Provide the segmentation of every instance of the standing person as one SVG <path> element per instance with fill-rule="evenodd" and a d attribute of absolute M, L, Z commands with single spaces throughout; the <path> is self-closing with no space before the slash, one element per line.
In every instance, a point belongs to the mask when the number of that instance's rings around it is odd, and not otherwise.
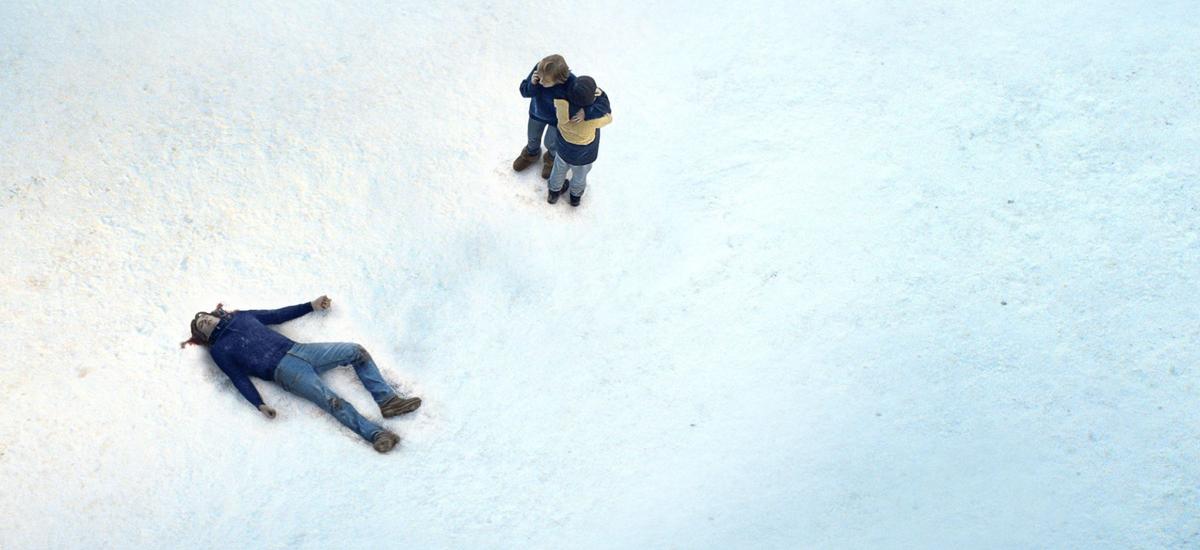
<path fill-rule="evenodd" d="M 270 419 L 277 417 L 275 409 L 265 404 L 249 376 L 276 382 L 287 391 L 311 401 L 372 444 L 376 452 L 387 453 L 400 441 L 398 436 L 362 417 L 353 406 L 339 397 L 323 383 L 319 374 L 341 365 L 352 365 L 361 382 L 377 403 L 383 416 L 388 418 L 415 410 L 421 405 L 420 397 L 401 398 L 383 378 L 368 352 L 360 345 L 352 343 L 297 343 L 265 326 L 284 323 L 316 310 L 328 310 L 332 301 L 325 295 L 310 302 L 273 310 L 227 311 L 219 304 L 214 312 L 197 312 L 190 325 L 192 337 L 180 345 L 196 344 L 207 347 L 209 354 L 246 400 Z"/>
<path fill-rule="evenodd" d="M 600 128 L 612 122 L 611 110 L 608 97 L 589 76 L 580 76 L 573 82 L 565 99 L 555 99 L 558 140 L 556 155 L 548 183 L 548 203 L 555 204 L 562 192 L 569 191 L 571 206 L 577 207 L 586 188 L 587 175 L 598 156 L 600 137 Z M 603 112 L 601 116 L 591 119 L 588 112 Z M 567 182 L 566 175 L 569 169 L 573 178 Z"/>
<path fill-rule="evenodd" d="M 537 160 L 543 141 L 547 152 L 543 156 L 542 178 L 547 179 L 550 174 L 557 145 L 557 132 L 552 128 L 558 124 L 553 99 L 564 99 L 575 79 L 562 55 L 555 54 L 544 57 L 520 83 L 520 92 L 522 97 L 530 98 L 529 117 L 527 128 L 527 143 L 513 163 L 513 169 L 519 172 L 525 170 Z M 589 118 L 597 118 L 605 114 L 596 108 L 588 111 Z"/>

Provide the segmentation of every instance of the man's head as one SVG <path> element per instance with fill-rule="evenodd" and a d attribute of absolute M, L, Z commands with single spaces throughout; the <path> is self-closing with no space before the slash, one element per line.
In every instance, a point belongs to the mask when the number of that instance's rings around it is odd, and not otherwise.
<path fill-rule="evenodd" d="M 538 73 L 540 76 L 540 84 L 545 87 L 551 87 L 566 82 L 569 72 L 569 68 L 564 58 L 561 55 L 555 54 L 546 57 L 541 60 L 538 65 Z"/>
<path fill-rule="evenodd" d="M 191 333 L 192 337 L 181 344 L 181 348 L 188 344 L 209 345 L 212 333 L 223 317 L 228 315 L 224 309 L 222 304 L 218 304 L 217 308 L 211 312 L 197 312 L 194 317 L 190 325 Z"/>
<path fill-rule="evenodd" d="M 220 321 L 218 317 L 209 313 L 202 312 L 198 312 L 192 322 L 192 330 L 193 336 L 201 336 L 206 342 L 210 337 L 213 330 Z"/>
<path fill-rule="evenodd" d="M 579 107 L 586 107 L 592 105 L 595 101 L 597 87 L 594 79 L 589 76 L 579 76 L 574 82 L 567 92 L 567 99 L 573 105 Z"/>

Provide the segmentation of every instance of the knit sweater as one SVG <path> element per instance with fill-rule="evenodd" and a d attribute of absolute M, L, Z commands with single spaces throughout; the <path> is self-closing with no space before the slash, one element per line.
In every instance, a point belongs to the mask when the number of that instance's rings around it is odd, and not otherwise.
<path fill-rule="evenodd" d="M 274 369 L 295 342 L 265 326 L 287 322 L 313 311 L 311 303 L 305 303 L 273 310 L 254 310 L 234 312 L 220 321 L 211 334 L 209 351 L 214 361 L 232 382 L 245 399 L 256 407 L 263 404 L 262 398 L 248 377 L 252 376 L 265 380 L 273 380 Z"/>

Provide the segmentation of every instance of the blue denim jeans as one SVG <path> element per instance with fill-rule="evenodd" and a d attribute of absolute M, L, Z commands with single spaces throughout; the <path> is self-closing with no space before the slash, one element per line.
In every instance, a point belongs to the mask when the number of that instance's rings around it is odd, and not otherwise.
<path fill-rule="evenodd" d="M 545 148 L 552 153 L 556 153 L 557 137 L 557 130 L 552 126 L 548 128 L 549 124 L 530 118 L 528 124 L 527 134 L 528 140 L 526 148 L 526 152 L 530 155 L 536 155 L 540 150 L 539 142 L 543 141 L 543 133 Z"/>
<path fill-rule="evenodd" d="M 364 387 L 369 391 L 376 402 L 380 404 L 395 396 L 394 390 L 383 378 L 368 352 L 360 345 L 352 343 L 312 343 L 308 344 L 295 344 L 287 353 L 275 369 L 274 380 L 287 391 L 311 401 L 340 422 L 368 441 L 373 441 L 382 428 L 364 418 L 353 406 L 336 395 L 320 378 L 320 374 L 340 365 L 352 365 Z"/>
<path fill-rule="evenodd" d="M 569 189 L 570 195 L 578 197 L 584 193 L 586 187 L 587 175 L 593 164 L 578 166 L 568 164 L 564 161 L 559 156 L 555 155 L 554 164 L 548 182 L 548 187 L 550 191 L 558 192 L 562 190 L 563 185 L 568 169 L 572 172 L 572 176 Z"/>

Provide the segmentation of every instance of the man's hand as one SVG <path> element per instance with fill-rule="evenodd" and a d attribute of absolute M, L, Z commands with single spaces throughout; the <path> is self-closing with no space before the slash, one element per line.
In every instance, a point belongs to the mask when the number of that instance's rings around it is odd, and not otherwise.
<path fill-rule="evenodd" d="M 540 76 L 539 72 L 535 70 L 533 72 L 530 80 L 531 84 L 532 84 L 536 85 L 540 83 Z"/>
<path fill-rule="evenodd" d="M 585 113 L 583 109 L 579 109 L 577 113 L 569 120 L 573 123 L 578 123 L 583 121 L 585 117 Z"/>
<path fill-rule="evenodd" d="M 258 410 L 270 419 L 274 419 L 277 413 L 273 408 L 265 404 L 263 404 L 258 406 Z"/>
<path fill-rule="evenodd" d="M 327 310 L 331 307 L 331 300 L 327 296 L 323 295 L 310 302 L 314 311 Z"/>

